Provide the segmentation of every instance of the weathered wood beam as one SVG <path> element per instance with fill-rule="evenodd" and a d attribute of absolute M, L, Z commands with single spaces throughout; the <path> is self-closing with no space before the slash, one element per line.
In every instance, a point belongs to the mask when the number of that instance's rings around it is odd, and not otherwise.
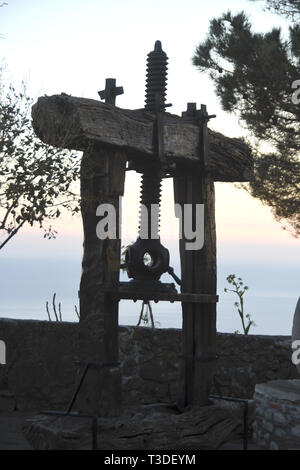
<path fill-rule="evenodd" d="M 33 127 L 38 137 L 47 144 L 58 147 L 84 151 L 90 148 L 91 144 L 95 145 L 114 147 L 126 152 L 128 159 L 149 159 L 154 157 L 153 132 L 154 115 L 144 110 L 125 110 L 91 99 L 73 97 L 65 94 L 40 97 L 32 109 Z M 247 181 L 251 178 L 252 170 L 252 159 L 249 147 L 241 140 L 226 137 L 209 129 L 208 160 L 205 170 L 214 181 Z M 199 127 L 193 123 L 188 122 L 178 116 L 166 113 L 164 120 L 164 144 L 165 154 L 167 159 L 184 165 L 199 162 L 198 150 L 199 146 Z"/>
<path fill-rule="evenodd" d="M 89 363 L 93 364 L 87 374 L 79 396 L 80 412 L 101 416 L 107 416 L 118 415 L 121 411 L 121 371 L 118 362 L 118 301 L 106 294 L 106 290 L 117 290 L 119 281 L 120 259 L 120 233 L 116 239 L 101 239 L 97 237 L 96 226 L 100 219 L 96 214 L 97 208 L 101 203 L 111 203 L 117 211 L 117 221 L 119 213 L 119 196 L 123 195 L 124 189 L 126 159 L 125 155 L 110 149 L 105 149 L 100 153 L 95 150 L 91 149 L 83 154 L 81 165 L 81 209 L 84 233 L 82 271 L 80 287 L 79 357 L 83 367 Z"/>
<path fill-rule="evenodd" d="M 216 303 L 188 303 L 182 303 L 183 323 L 183 361 L 179 383 L 179 391 L 178 404 L 180 408 L 190 405 L 204 406 L 208 404 L 209 395 L 215 367 L 216 351 Z M 199 250 L 186 250 L 185 245 L 187 241 L 184 237 L 179 240 L 181 267 L 182 292 L 212 295 L 216 295 L 217 274 L 216 263 L 216 236 L 215 213 L 215 194 L 213 181 L 209 178 L 204 177 L 199 173 L 195 172 L 192 176 L 174 177 L 174 190 L 175 202 L 181 205 L 192 204 L 195 211 L 196 204 L 204 204 L 204 247 Z"/>

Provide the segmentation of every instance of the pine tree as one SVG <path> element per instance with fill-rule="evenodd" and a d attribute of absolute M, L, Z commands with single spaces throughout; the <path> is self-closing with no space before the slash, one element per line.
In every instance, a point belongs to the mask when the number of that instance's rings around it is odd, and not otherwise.
<path fill-rule="evenodd" d="M 269 206 L 277 219 L 297 237 L 300 233 L 300 207 L 299 188 L 300 162 L 299 158 L 300 144 L 300 26 L 292 20 L 296 14 L 300 15 L 300 2 L 288 1 L 284 2 L 268 1 L 267 7 L 290 17 L 292 21 L 289 27 L 289 39 L 283 39 L 280 28 L 274 28 L 265 34 L 252 31 L 252 26 L 244 12 L 234 15 L 230 11 L 223 14 L 220 18 L 211 20 L 208 36 L 205 41 L 199 44 L 193 57 L 193 63 L 202 72 L 207 72 L 214 83 L 217 94 L 225 111 L 236 113 L 240 120 L 250 132 L 255 164 L 254 175 L 249 187 L 250 193 Z M 257 149 L 260 143 L 270 144 L 270 151 L 266 153 Z M 293 6 L 293 13 L 289 8 Z"/>

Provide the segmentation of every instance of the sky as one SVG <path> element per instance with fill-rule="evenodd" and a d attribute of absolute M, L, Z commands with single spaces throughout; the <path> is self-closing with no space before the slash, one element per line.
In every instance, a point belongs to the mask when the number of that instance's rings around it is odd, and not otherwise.
<path fill-rule="evenodd" d="M 55 94 L 63 92 L 77 96 L 99 99 L 98 91 L 104 88 L 106 77 L 114 77 L 124 89 L 124 95 L 117 97 L 117 106 L 130 109 L 144 107 L 146 56 L 153 48 L 155 40 L 160 39 L 169 59 L 167 102 L 174 104 L 168 111 L 178 114 L 185 110 L 187 101 L 207 104 L 209 113 L 218 115 L 210 124 L 211 128 L 230 137 L 244 136 L 247 132 L 240 125 L 236 117 L 222 111 L 209 78 L 194 67 L 191 60 L 196 47 L 206 36 L 209 26 L 209 20 L 220 15 L 229 9 L 234 12 L 245 10 L 257 31 L 266 31 L 275 26 L 281 26 L 285 32 L 288 24 L 279 17 L 263 10 L 263 2 L 238 1 L 166 0 L 7 0 L 8 4 L 0 8 L 0 58 L 6 65 L 5 78 L 17 86 L 24 80 L 29 94 L 36 100 L 38 96 Z M 234 266 L 242 263 L 260 266 L 284 265 L 297 266 L 300 260 L 299 243 L 275 221 L 269 209 L 231 183 L 216 183 L 216 216 L 219 260 L 229 262 Z M 82 233 L 80 217 L 75 218 L 65 215 L 54 224 L 59 233 L 57 240 L 45 241 L 37 228 L 27 228 L 10 242 L 0 255 L 3 259 L 18 258 L 38 259 L 61 257 L 76 258 L 81 255 Z M 139 179 L 134 173 L 128 173 L 123 201 L 123 242 L 134 241 L 137 231 L 137 203 L 139 187 Z M 161 232 L 163 240 L 175 242 L 178 232 L 178 224 L 174 216 L 172 182 L 168 180 L 163 184 L 162 223 Z"/>

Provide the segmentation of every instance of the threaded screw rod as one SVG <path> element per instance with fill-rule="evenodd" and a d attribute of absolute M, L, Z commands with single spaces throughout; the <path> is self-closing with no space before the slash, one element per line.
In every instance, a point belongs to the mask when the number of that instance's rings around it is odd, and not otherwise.
<path fill-rule="evenodd" d="M 161 182 L 162 184 L 161 171 L 158 165 L 142 174 L 141 187 L 140 207 L 139 234 L 143 239 L 146 234 L 146 238 L 159 238 L 160 220 Z M 161 41 L 156 41 L 154 48 L 147 56 L 146 90 L 145 101 L 145 109 L 151 112 L 165 111 L 167 79 L 167 68 L 168 58 L 166 54 L 162 49 Z M 145 208 L 147 211 L 145 215 Z"/>

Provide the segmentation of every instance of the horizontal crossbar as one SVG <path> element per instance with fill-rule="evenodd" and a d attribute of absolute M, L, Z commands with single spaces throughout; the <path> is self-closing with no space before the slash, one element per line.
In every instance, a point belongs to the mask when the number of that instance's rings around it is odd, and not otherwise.
<path fill-rule="evenodd" d="M 106 291 L 109 295 L 118 300 L 125 299 L 130 299 L 134 301 L 140 300 L 147 301 L 154 301 L 155 303 L 159 301 L 179 302 L 202 303 L 217 303 L 219 298 L 217 295 L 206 294 L 184 293 L 169 293 L 149 292 L 145 293 L 128 291 L 123 290 L 118 292 L 111 290 L 113 291 Z"/>

